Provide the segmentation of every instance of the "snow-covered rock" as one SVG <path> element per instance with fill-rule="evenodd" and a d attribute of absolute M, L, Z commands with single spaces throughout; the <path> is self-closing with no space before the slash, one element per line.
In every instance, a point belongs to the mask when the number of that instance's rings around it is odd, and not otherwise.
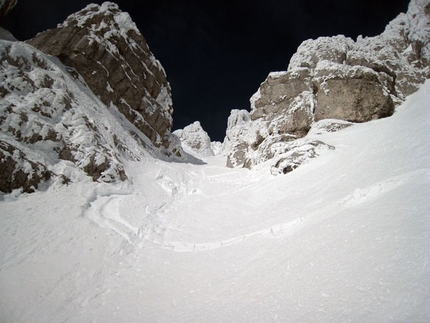
<path fill-rule="evenodd" d="M 360 37 L 355 41 L 342 35 L 331 37 L 321 37 L 315 40 L 308 40 L 303 42 L 291 59 L 287 71 L 270 73 L 250 100 L 251 110 L 241 125 L 236 122 L 238 116 L 237 111 L 232 111 L 226 135 L 227 165 L 231 167 L 242 166 L 250 168 L 260 163 L 275 158 L 272 165 L 281 165 L 279 161 L 271 146 L 285 146 L 282 150 L 288 150 L 291 141 L 305 136 L 316 122 L 327 119 L 338 119 L 350 122 L 364 122 L 392 115 L 397 105 L 404 101 L 407 96 L 415 92 L 430 75 L 430 2 L 426 0 L 412 0 L 407 13 L 402 13 L 389 24 L 381 35 L 374 37 Z M 247 112 L 240 112 L 243 117 Z"/>
<path fill-rule="evenodd" d="M 170 132 L 172 125 L 172 115 L 173 111 L 170 86 L 166 78 L 166 74 L 160 63 L 151 52 L 146 42 L 128 13 L 122 12 L 116 4 L 110 2 L 106 2 L 101 5 L 91 4 L 82 10 L 69 16 L 66 20 L 55 29 L 43 32 L 27 42 L 48 54 L 57 57 L 67 66 L 73 67 L 84 79 L 89 88 L 107 105 L 114 104 L 121 113 L 152 141 L 158 147 L 162 146 L 168 147 L 170 143 Z"/>
<path fill-rule="evenodd" d="M 21 150 L 10 144 L 0 139 L 0 187 L 2 192 L 10 192 L 15 189 L 21 189 L 25 192 L 33 192 L 38 187 L 39 183 L 47 180 L 51 178 L 52 174 L 43 164 L 29 160 Z"/>
<path fill-rule="evenodd" d="M 93 181 L 114 182 L 124 181 L 128 178 L 123 163 L 128 160 L 139 160 L 148 154 L 160 158 L 185 158 L 179 139 L 170 133 L 172 108 L 170 90 L 163 68 L 150 52 L 144 41 L 127 14 L 120 12 L 117 6 L 111 3 L 105 3 L 101 6 L 91 5 L 77 14 L 71 16 L 58 29 L 40 34 L 32 43 L 45 39 L 45 43 L 38 45 L 51 54 L 57 53 L 59 58 L 48 55 L 29 44 L 16 41 L 0 40 L 0 192 L 9 193 L 16 189 L 28 192 L 36 190 L 42 182 L 51 179 L 59 183 L 68 183 L 90 177 Z M 47 39 L 45 35 L 52 35 L 53 39 Z M 65 66 L 59 59 L 70 65 Z"/>
<path fill-rule="evenodd" d="M 200 155 L 205 157 L 214 155 L 214 151 L 212 150 L 212 146 L 210 138 L 206 131 L 202 127 L 199 121 L 194 122 L 194 123 L 187 126 L 182 129 L 179 129 L 173 132 L 174 135 L 178 136 L 182 143 L 184 145 L 193 151 Z"/>

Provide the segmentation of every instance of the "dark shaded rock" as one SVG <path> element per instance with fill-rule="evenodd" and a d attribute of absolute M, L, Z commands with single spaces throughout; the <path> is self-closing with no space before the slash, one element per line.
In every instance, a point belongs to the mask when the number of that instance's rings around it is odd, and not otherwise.
<path fill-rule="evenodd" d="M 123 163 L 128 160 L 136 161 L 147 155 L 181 161 L 185 159 L 179 139 L 170 133 L 172 122 L 172 103 L 169 85 L 163 68 L 150 51 L 144 39 L 127 13 L 121 12 L 115 4 L 106 2 L 100 6 L 91 5 L 71 16 L 57 28 L 40 34 L 30 41 L 31 45 L 3 37 L 5 33 L 0 30 L 0 125 L 2 140 L 0 191 L 7 192 L 19 188 L 26 192 L 36 189 L 40 183 L 54 173 L 55 183 L 66 184 L 82 179 L 87 175 L 94 181 L 115 182 L 128 180 Z"/>
<path fill-rule="evenodd" d="M 58 57 L 64 64 L 73 68 L 82 76 L 88 86 L 107 106 L 114 104 L 122 114 L 150 139 L 155 146 L 168 146 L 169 135 L 172 125 L 172 106 L 170 86 L 166 79 L 166 74 L 160 63 L 156 60 L 148 47 L 146 42 L 127 13 L 121 12 L 116 4 L 106 2 L 102 5 L 89 5 L 84 9 L 68 17 L 66 21 L 55 29 L 49 30 L 39 34 L 27 42 L 48 54 Z"/>
<path fill-rule="evenodd" d="M 0 2 L 0 18 L 5 16 L 14 8 L 17 3 L 17 0 L 4 0 Z"/>
<path fill-rule="evenodd" d="M 21 150 L 2 140 L 0 140 L 0 191 L 4 193 L 10 193 L 16 189 L 20 189 L 24 192 L 31 193 L 37 189 L 39 184 L 50 179 L 53 174 L 42 164 L 29 160 Z"/>

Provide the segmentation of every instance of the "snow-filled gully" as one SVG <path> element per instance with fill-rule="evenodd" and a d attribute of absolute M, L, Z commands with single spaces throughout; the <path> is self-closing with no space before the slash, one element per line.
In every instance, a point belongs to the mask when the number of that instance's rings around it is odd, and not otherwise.
<path fill-rule="evenodd" d="M 0 318 L 1 322 L 104 322 L 165 322 L 192 323 L 248 322 L 428 322 L 430 315 L 430 220 L 429 215 L 430 177 L 430 108 L 430 82 L 406 102 L 392 117 L 350 127 L 338 132 L 317 135 L 317 139 L 335 147 L 285 176 L 271 176 L 269 164 L 254 170 L 226 168 L 223 157 L 204 157 L 205 164 L 172 163 L 148 157 L 139 162 L 130 162 L 125 165 L 129 181 L 121 184 L 93 183 L 89 180 L 51 188 L 31 194 L 5 196 L 0 203 L 0 295 Z"/>
<path fill-rule="evenodd" d="M 220 235 L 215 237 L 207 236 L 207 242 L 184 242 L 180 236 L 185 233 L 177 221 L 179 217 L 193 216 L 188 214 L 181 214 L 181 204 L 199 202 L 198 198 L 194 200 L 189 195 L 198 195 L 205 190 L 211 191 L 211 186 L 227 183 L 231 185 L 230 189 L 220 191 L 215 187 L 216 193 L 208 197 L 215 203 L 221 197 L 242 198 L 240 192 L 250 185 L 245 180 L 236 182 L 227 181 L 228 173 L 232 171 L 224 167 L 219 167 L 216 175 L 209 175 L 205 173 L 205 166 L 200 166 L 201 171 L 195 172 L 191 170 L 199 166 L 189 165 L 180 172 L 172 172 L 168 163 L 158 161 L 153 165 L 160 168 L 156 173 L 155 178 L 147 179 L 145 183 L 152 182 L 157 184 L 161 190 L 156 190 L 157 194 L 161 191 L 163 196 L 159 204 L 151 205 L 146 204 L 146 200 L 156 200 L 157 198 L 148 196 L 141 200 L 133 199 L 133 193 L 126 190 L 121 192 L 110 189 L 106 192 L 98 191 L 96 196 L 92 195 L 88 203 L 88 208 L 83 215 L 102 228 L 111 230 L 119 235 L 132 245 L 139 248 L 155 245 L 160 248 L 181 252 L 207 251 L 239 243 L 256 236 L 268 234 L 278 236 L 297 230 L 306 224 L 306 217 L 299 217 L 285 223 L 278 223 L 258 230 L 242 229 L 240 235 L 224 237 Z M 142 187 L 135 187 L 135 191 L 149 191 Z M 133 216 L 129 215 L 129 210 L 138 210 Z M 255 205 L 248 205 L 249 209 L 255 208 Z M 198 210 L 199 205 L 190 208 Z M 128 220 L 121 214 L 128 214 Z M 262 204 L 269 202 L 261 200 Z M 252 212 L 251 209 L 244 212 Z M 187 232 L 188 236 L 193 232 Z"/>

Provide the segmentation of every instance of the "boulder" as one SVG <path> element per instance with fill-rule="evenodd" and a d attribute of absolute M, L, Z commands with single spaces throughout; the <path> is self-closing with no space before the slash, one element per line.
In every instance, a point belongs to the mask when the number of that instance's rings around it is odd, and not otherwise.
<path fill-rule="evenodd" d="M 187 147 L 194 152 L 201 156 L 206 157 L 214 155 L 210 138 L 206 131 L 202 127 L 199 121 L 197 121 L 192 124 L 185 127 L 183 129 L 179 129 L 173 132 L 173 135 L 176 135 L 181 140 L 182 144 Z"/>

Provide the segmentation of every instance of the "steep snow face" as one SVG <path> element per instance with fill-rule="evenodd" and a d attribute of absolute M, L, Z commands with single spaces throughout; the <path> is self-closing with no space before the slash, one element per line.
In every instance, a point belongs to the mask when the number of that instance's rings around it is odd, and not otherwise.
<path fill-rule="evenodd" d="M 166 155 L 165 150 L 154 146 L 151 141 L 120 113 L 114 105 L 106 106 L 92 93 L 78 73 L 74 70 L 61 64 L 58 60 L 48 56 L 29 45 L 19 42 L 0 41 L 0 91 L 2 98 L 0 102 L 0 147 L 2 175 L 1 191 L 6 192 L 21 188 L 26 192 L 30 192 L 37 188 L 39 184 L 50 177 L 63 182 L 75 181 L 83 178 L 80 169 L 94 180 L 108 182 L 124 181 L 127 177 L 123 165 L 124 160 L 138 160 L 149 153 L 161 157 Z"/>
<path fill-rule="evenodd" d="M 332 132 L 345 124 L 329 127 L 333 122 L 320 121 L 307 136 L 309 140 L 325 142 L 336 150 L 328 149 L 287 176 L 269 176 L 270 162 L 261 163 L 252 170 L 226 168 L 220 157 L 204 157 L 205 164 L 173 163 L 149 157 L 124 165 L 130 182 L 114 184 L 79 182 L 66 186 L 51 186 L 48 191 L 18 196 L 9 195 L 0 201 L 0 311 L 3 323 L 28 322 L 161 322 L 256 322 L 427 322 L 430 315 L 430 220 L 429 216 L 430 176 L 430 82 L 399 107 L 392 117 L 350 126 L 340 131 Z M 244 116 L 231 122 L 248 122 Z"/>
<path fill-rule="evenodd" d="M 172 115 L 173 111 L 170 86 L 166 78 L 166 74 L 160 63 L 151 52 L 145 40 L 130 17 L 128 13 L 122 12 L 116 4 L 110 2 L 106 2 L 101 5 L 92 4 L 80 11 L 69 16 L 64 23 L 59 24 L 57 28 L 39 34 L 28 42 L 42 51 L 58 58 L 67 66 L 73 67 L 81 74 L 89 88 L 107 105 L 111 103 L 116 106 L 121 113 L 152 141 L 155 146 L 168 148 L 171 143 L 170 132 L 172 125 Z"/>
<path fill-rule="evenodd" d="M 381 35 L 374 37 L 360 37 L 355 41 L 342 35 L 304 41 L 290 60 L 287 72 L 271 72 L 250 100 L 251 110 L 243 127 L 233 124 L 228 127 L 224 145 L 228 153 L 227 166 L 241 166 L 250 168 L 272 158 L 272 165 L 280 165 L 280 160 L 285 158 L 280 151 L 291 153 L 291 140 L 304 137 L 317 121 L 324 120 L 338 119 L 350 122 L 364 122 L 392 115 L 396 106 L 403 102 L 407 96 L 416 91 L 430 75 L 429 63 L 430 55 L 430 1 L 415 0 L 410 3 L 408 12 L 401 14 L 389 24 Z M 231 118 L 235 119 L 238 111 L 232 111 Z M 284 173 L 286 169 L 281 167 L 278 171 Z M 248 114 L 245 110 L 242 115 Z"/>
<path fill-rule="evenodd" d="M 12 33 L 2 27 L 0 27 L 0 39 L 5 40 L 13 41 L 17 41 L 18 40 L 14 37 Z"/>

